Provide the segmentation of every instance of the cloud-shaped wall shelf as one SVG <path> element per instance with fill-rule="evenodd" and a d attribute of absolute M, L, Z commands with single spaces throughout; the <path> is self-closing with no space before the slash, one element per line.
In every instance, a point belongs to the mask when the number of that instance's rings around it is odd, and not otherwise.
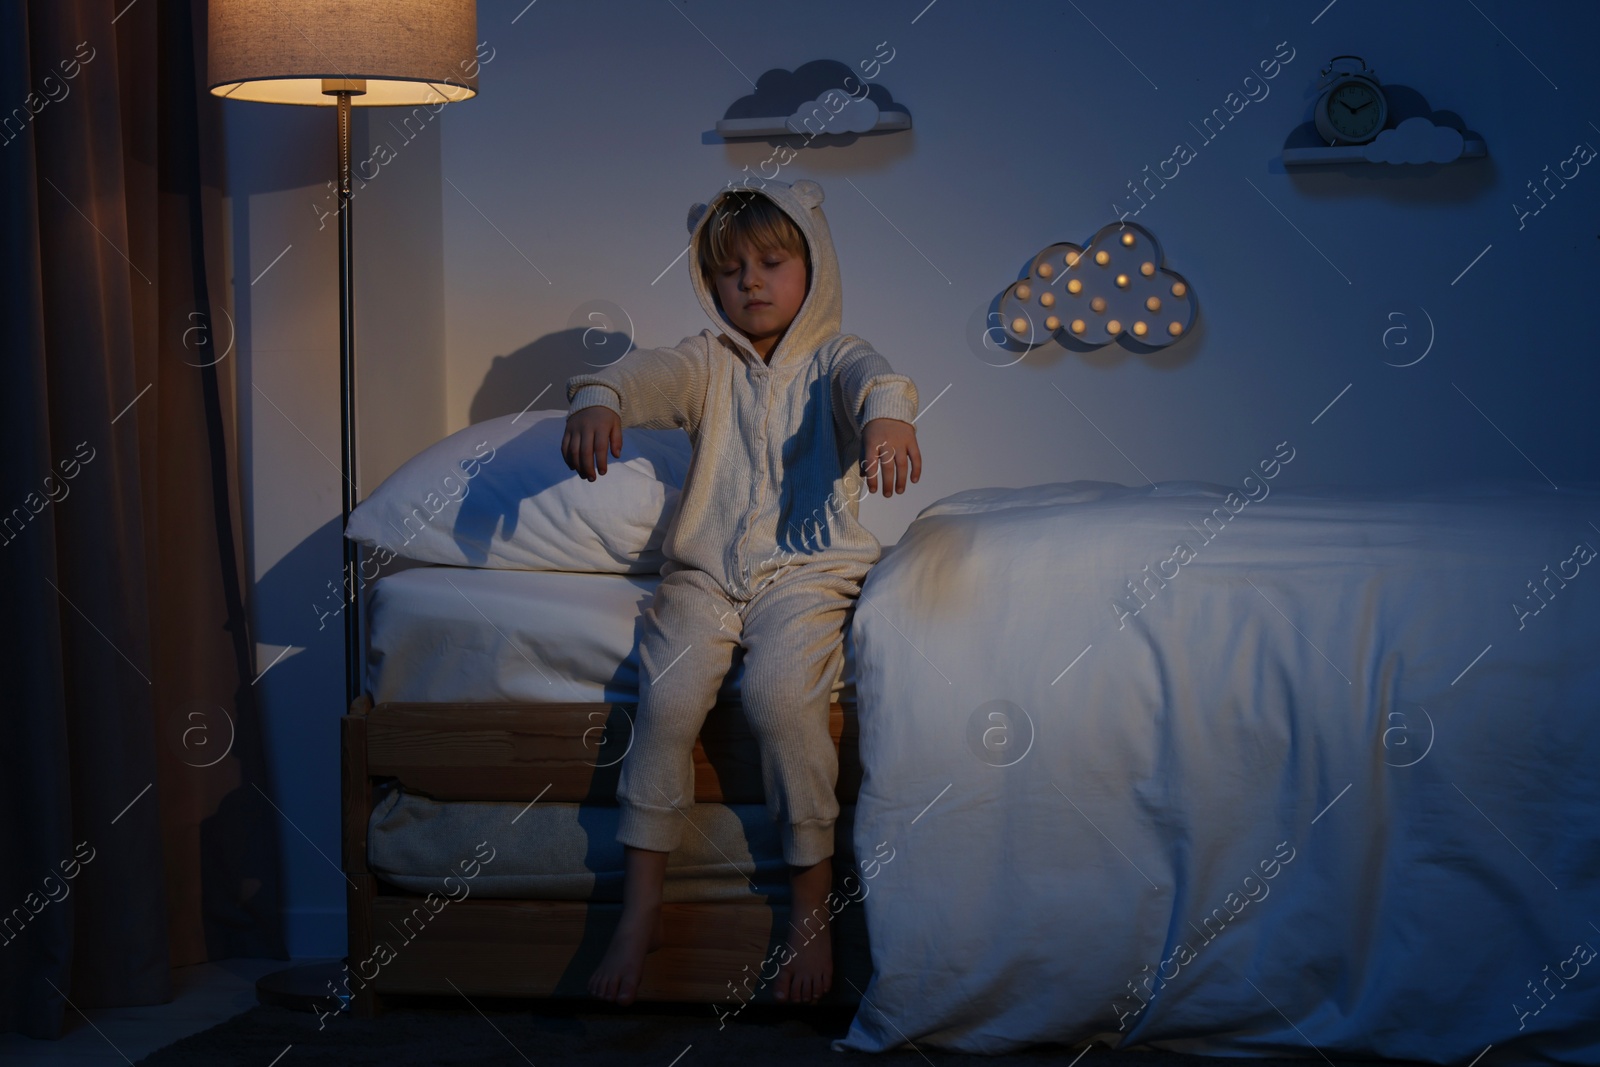
<path fill-rule="evenodd" d="M 1382 130 L 1373 141 L 1359 145 L 1326 146 L 1284 149 L 1283 158 L 1284 165 L 1351 162 L 1402 164 L 1447 163 L 1463 158 L 1487 156 L 1486 143 L 1480 139 L 1467 139 L 1461 131 L 1451 126 L 1435 124 L 1430 118 L 1412 116 L 1394 127 Z"/>
<path fill-rule="evenodd" d="M 1308 122 L 1292 131 L 1284 146 L 1282 160 L 1286 166 L 1339 163 L 1406 164 L 1445 163 L 1488 156 L 1486 142 L 1466 129 L 1459 116 L 1447 111 L 1432 111 L 1421 94 L 1407 87 L 1390 84 L 1382 88 L 1389 101 L 1389 125 L 1368 143 L 1352 145 L 1328 145 L 1317 135 L 1314 122 Z"/>
<path fill-rule="evenodd" d="M 1102 226 L 1085 248 L 1065 242 L 1050 245 L 1035 256 L 1025 277 L 1011 285 L 1000 297 L 999 313 L 1005 334 L 1018 342 L 1034 346 L 1059 333 L 1086 345 L 1097 346 L 1121 339 L 1150 347 L 1164 347 L 1191 331 L 1199 310 L 1194 290 L 1182 276 L 1164 267 L 1162 250 L 1153 235 L 1140 225 L 1123 221 Z"/>
<path fill-rule="evenodd" d="M 792 71 L 777 68 L 767 71 L 757 80 L 756 93 L 737 99 L 716 124 L 716 133 L 726 139 L 801 135 L 811 140 L 818 137 L 854 139 L 854 135 L 900 131 L 912 128 L 910 110 L 894 102 L 889 90 L 837 60 L 813 60 Z M 882 64 L 872 63 L 870 69 L 879 70 Z"/>

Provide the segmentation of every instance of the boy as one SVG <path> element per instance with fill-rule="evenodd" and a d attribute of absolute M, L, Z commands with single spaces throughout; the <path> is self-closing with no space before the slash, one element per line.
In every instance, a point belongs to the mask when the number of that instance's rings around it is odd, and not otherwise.
<path fill-rule="evenodd" d="M 633 1001 L 646 955 L 661 944 L 660 907 L 667 855 L 680 843 L 693 797 L 692 748 L 739 646 L 744 650 L 741 703 L 760 748 L 767 810 L 779 824 L 794 899 L 786 956 L 773 983 L 777 1000 L 812 1004 L 831 988 L 832 954 L 824 900 L 831 894 L 838 762 L 828 725 L 833 683 L 842 669 L 843 637 L 868 568 L 880 557 L 881 545 L 857 520 L 858 458 L 870 491 L 889 497 L 920 479 L 921 459 L 912 422 L 919 408 L 914 384 L 860 338 L 839 333 L 843 294 L 819 184 L 805 179 L 723 192 L 689 211 L 692 288 L 718 330 L 707 329 L 672 348 L 645 350 L 600 371 L 568 379 L 569 416 L 561 451 L 569 466 L 590 482 L 607 470 L 607 453 L 621 457 L 622 426 L 686 429 L 693 445 L 692 463 L 663 544 L 662 579 L 642 619 L 640 697 L 633 744 L 622 766 L 617 794 L 625 862 L 623 918 L 588 988 L 594 996 L 626 1005 Z"/>

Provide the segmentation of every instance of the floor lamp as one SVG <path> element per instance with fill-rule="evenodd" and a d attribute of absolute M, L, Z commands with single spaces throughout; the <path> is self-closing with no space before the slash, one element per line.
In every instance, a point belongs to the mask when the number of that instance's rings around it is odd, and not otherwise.
<path fill-rule="evenodd" d="M 363 692 L 358 545 L 343 535 L 357 501 L 355 340 L 353 298 L 353 231 L 350 144 L 351 109 L 355 106 L 428 107 L 434 114 L 444 104 L 477 95 L 476 0 L 208 0 L 208 84 L 211 94 L 233 100 L 336 107 L 340 320 L 340 365 L 343 498 L 342 524 L 346 696 L 347 709 Z M 261 981 L 306 971 L 326 972 L 327 968 L 293 968 Z M 299 985 L 316 981 L 320 974 L 301 974 Z M 297 983 L 287 980 L 280 984 L 291 990 Z"/>

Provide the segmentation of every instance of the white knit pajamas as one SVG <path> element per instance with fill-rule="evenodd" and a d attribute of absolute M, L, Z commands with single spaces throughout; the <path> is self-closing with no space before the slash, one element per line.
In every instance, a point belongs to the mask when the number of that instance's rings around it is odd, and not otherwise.
<path fill-rule="evenodd" d="M 684 429 L 694 446 L 690 466 L 662 545 L 662 578 L 642 622 L 640 699 L 631 746 L 623 761 L 618 792 L 622 812 L 618 841 L 636 847 L 670 852 L 680 843 L 693 797 L 693 746 L 740 649 L 744 650 L 740 701 L 760 748 L 767 810 L 782 823 L 783 856 L 793 866 L 810 866 L 833 853 L 838 761 L 828 726 L 833 684 L 841 673 L 844 637 L 864 580 L 883 548 L 858 519 L 864 429 L 876 418 L 913 422 L 919 409 L 915 385 L 861 337 L 840 332 L 843 288 L 818 184 L 805 178 L 792 183 L 766 182 L 758 188 L 794 221 L 806 243 L 811 278 L 806 300 L 766 357 L 724 315 L 701 270 L 698 234 L 716 214 L 698 203 L 690 211 L 689 277 L 694 292 L 715 326 L 670 348 L 632 350 L 606 368 L 567 380 L 568 413 L 600 405 L 617 413 L 623 428 Z"/>
<path fill-rule="evenodd" d="M 672 852 L 680 845 L 694 800 L 693 747 L 739 648 L 743 648 L 742 707 L 760 750 L 765 800 L 770 816 L 781 825 L 782 852 L 787 863 L 805 868 L 833 855 L 838 760 L 828 725 L 833 686 L 841 671 L 844 635 L 861 588 L 857 580 L 821 565 L 791 565 L 746 602 L 730 598 L 710 575 L 689 568 L 665 575 L 644 612 L 640 635 L 641 683 L 631 749 L 623 761 L 617 795 L 622 809 L 617 841 L 633 847 Z"/>

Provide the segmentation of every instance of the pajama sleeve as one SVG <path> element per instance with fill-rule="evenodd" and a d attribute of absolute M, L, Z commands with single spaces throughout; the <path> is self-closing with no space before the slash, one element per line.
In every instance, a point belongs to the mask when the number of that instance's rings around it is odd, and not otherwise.
<path fill-rule="evenodd" d="M 834 372 L 836 397 L 839 403 L 836 417 L 841 418 L 855 437 L 861 436 L 865 425 L 876 418 L 890 418 L 912 423 L 918 413 L 918 397 L 915 385 L 907 375 L 894 373 L 887 359 L 858 337 L 847 337 L 836 357 Z"/>
<path fill-rule="evenodd" d="M 676 347 L 637 350 L 597 372 L 572 376 L 566 383 L 569 415 L 589 406 L 605 406 L 617 412 L 624 426 L 657 429 L 683 428 L 694 435 L 699 427 L 706 392 L 708 359 L 704 337 L 688 337 Z"/>

